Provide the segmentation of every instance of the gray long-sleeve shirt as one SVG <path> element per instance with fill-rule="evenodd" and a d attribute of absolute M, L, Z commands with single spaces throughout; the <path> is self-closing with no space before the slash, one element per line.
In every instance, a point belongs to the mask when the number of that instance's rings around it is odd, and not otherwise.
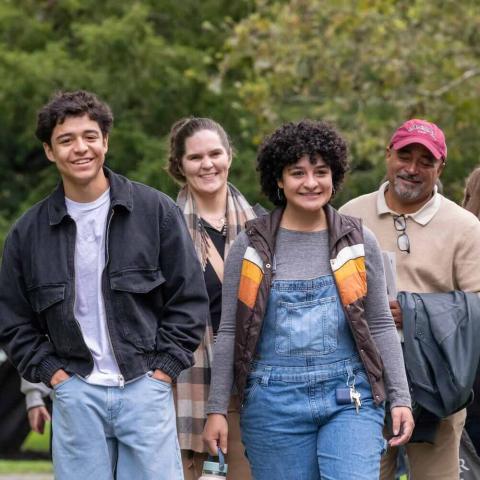
<path fill-rule="evenodd" d="M 365 314 L 370 330 L 384 363 L 384 376 L 388 398 L 392 406 L 410 406 L 411 402 L 400 344 L 388 303 L 381 253 L 376 239 L 371 231 L 364 227 L 364 235 L 367 276 L 367 294 L 365 302 Z M 225 265 L 222 305 L 222 317 L 217 339 L 214 349 L 214 355 L 210 393 L 206 412 L 226 414 L 233 383 L 233 370 L 237 297 L 242 260 L 249 240 L 243 231 L 237 238 L 231 249 Z M 280 228 L 278 232 L 275 255 L 276 261 L 276 269 L 274 279 L 291 280 L 303 280 L 316 278 L 323 275 L 331 274 L 328 243 L 328 232 L 324 230 L 316 232 L 299 232 Z"/>

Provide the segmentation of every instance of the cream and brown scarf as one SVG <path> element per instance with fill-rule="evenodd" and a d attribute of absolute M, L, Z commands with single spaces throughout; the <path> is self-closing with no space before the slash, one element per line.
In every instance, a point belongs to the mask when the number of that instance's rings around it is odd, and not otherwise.
<path fill-rule="evenodd" d="M 175 391 L 175 395 L 177 415 L 177 426 L 180 448 L 200 452 L 206 452 L 202 438 L 202 433 L 206 417 L 205 410 L 208 398 L 213 354 L 213 334 L 212 327 L 209 321 L 207 325 L 204 337 L 194 354 L 194 366 L 181 373 L 177 380 Z M 177 203 L 182 210 L 199 259 L 204 270 L 214 247 L 203 225 L 192 194 L 187 185 L 180 190 L 177 199 Z M 232 185 L 228 183 L 226 214 L 226 236 L 224 258 L 226 258 L 229 250 L 237 235 L 243 230 L 245 222 L 256 217 L 255 212 L 243 195 Z"/>

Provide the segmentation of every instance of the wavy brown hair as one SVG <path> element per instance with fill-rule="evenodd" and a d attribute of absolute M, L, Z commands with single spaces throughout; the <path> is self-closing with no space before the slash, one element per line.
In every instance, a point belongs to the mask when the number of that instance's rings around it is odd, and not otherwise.
<path fill-rule="evenodd" d="M 227 134 L 221 125 L 215 121 L 209 118 L 195 117 L 187 117 L 177 121 L 172 125 L 169 137 L 169 151 L 167 167 L 166 168 L 171 177 L 179 183 L 184 184 L 186 180 L 181 168 L 181 162 L 185 153 L 186 145 L 186 140 L 201 130 L 210 130 L 217 133 L 223 146 L 229 155 L 232 155 L 232 151 L 231 142 Z"/>

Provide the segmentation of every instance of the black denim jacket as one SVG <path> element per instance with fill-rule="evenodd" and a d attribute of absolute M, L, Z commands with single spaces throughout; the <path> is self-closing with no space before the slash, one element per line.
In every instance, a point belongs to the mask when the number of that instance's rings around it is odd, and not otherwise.
<path fill-rule="evenodd" d="M 173 378 L 192 364 L 193 354 L 203 335 L 208 313 L 208 300 L 201 268 L 181 212 L 169 197 L 150 187 L 133 182 L 105 168 L 110 185 L 111 204 L 106 227 L 106 265 L 102 275 L 102 286 L 108 330 L 115 357 L 125 382 L 157 367 Z M 66 211 L 63 187 L 61 183 L 52 194 L 25 213 L 11 229 L 5 243 L 0 274 L 0 345 L 4 345 L 8 356 L 23 377 L 30 381 L 49 383 L 54 372 L 61 368 L 85 377 L 93 369 L 93 359 L 84 341 L 78 321 L 74 317 L 75 283 L 74 260 L 76 224 Z"/>

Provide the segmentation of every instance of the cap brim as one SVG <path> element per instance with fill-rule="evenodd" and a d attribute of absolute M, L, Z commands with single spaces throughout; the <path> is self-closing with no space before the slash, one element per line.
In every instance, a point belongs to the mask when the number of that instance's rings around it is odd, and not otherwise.
<path fill-rule="evenodd" d="M 396 150 L 400 149 L 406 146 L 414 143 L 418 143 L 424 146 L 433 154 L 436 159 L 442 159 L 443 157 L 439 150 L 435 146 L 434 144 L 427 139 L 423 137 L 417 137 L 413 136 L 398 141 L 392 144 L 393 148 Z"/>

